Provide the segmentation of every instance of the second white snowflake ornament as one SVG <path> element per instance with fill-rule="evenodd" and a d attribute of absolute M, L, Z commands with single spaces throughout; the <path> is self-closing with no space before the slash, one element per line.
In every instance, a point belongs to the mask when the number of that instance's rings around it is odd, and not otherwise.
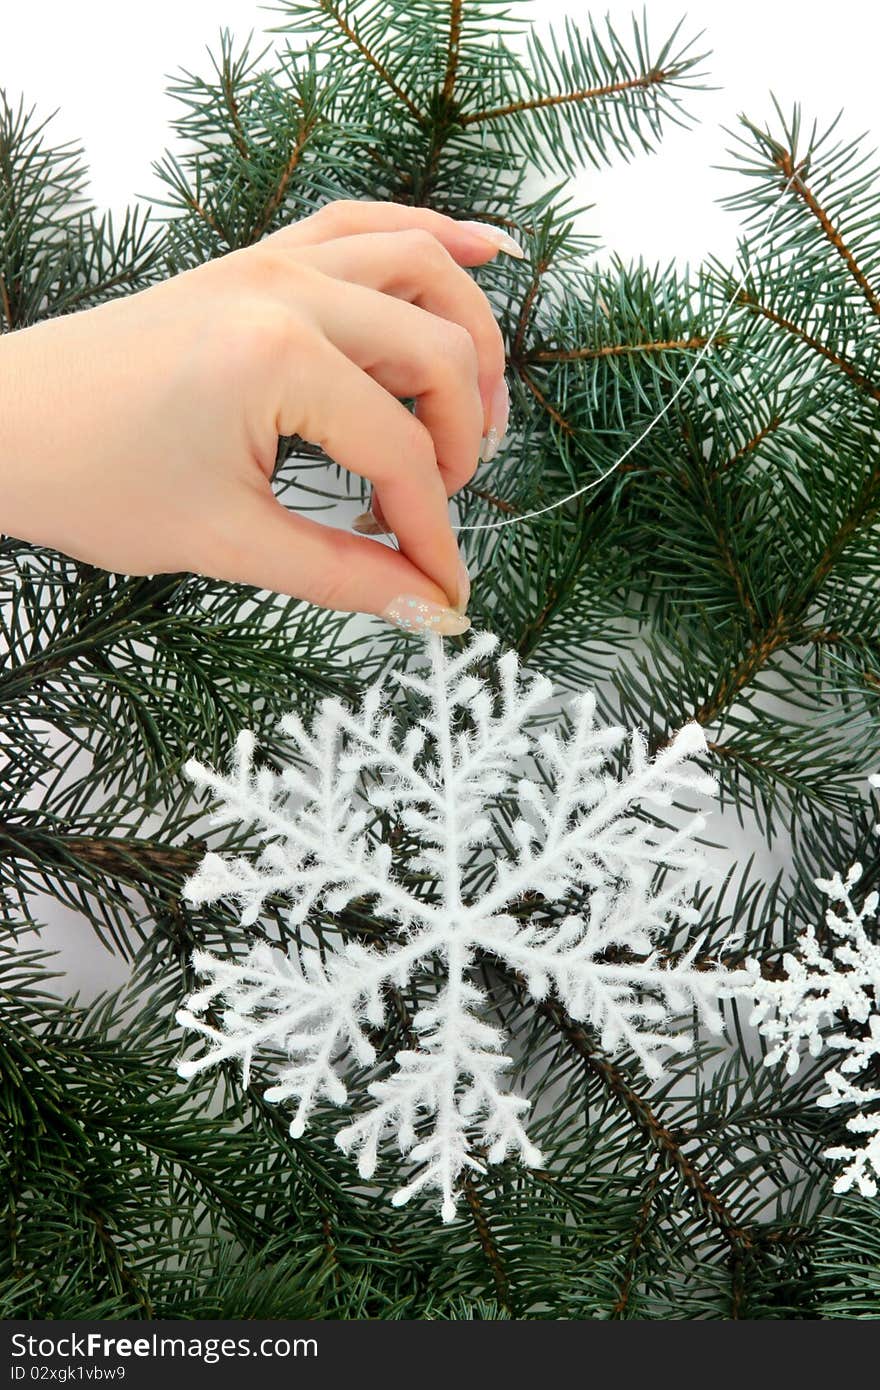
<path fill-rule="evenodd" d="M 452 1220 L 461 1172 L 516 1155 L 531 1166 L 544 1161 L 523 1126 L 530 1102 L 501 1085 L 510 1061 L 472 969 L 479 958 L 497 962 L 521 976 L 534 1000 L 554 993 L 572 1018 L 592 1026 L 605 1049 L 629 1048 L 655 1077 L 663 1048 L 683 1049 L 688 1041 L 667 1028 L 672 1018 L 690 1009 L 714 1032 L 722 1026 L 717 1002 L 741 989 L 746 975 L 697 958 L 699 941 L 668 959 L 657 948 L 676 928 L 698 920 L 690 902 L 702 862 L 694 839 L 705 823 L 698 813 L 674 830 L 649 814 L 682 796 L 711 793 L 715 785 L 693 759 L 706 749 L 702 730 L 689 724 L 651 761 L 640 734 L 596 724 L 594 696 L 576 695 L 553 731 L 534 719 L 553 692 L 548 680 L 522 676 L 513 652 L 496 659 L 493 683 L 478 672 L 498 643 L 484 633 L 451 658 L 438 637 L 427 639 L 432 668 L 427 678 L 399 671 L 392 678 L 414 695 L 418 712 L 403 730 L 384 683 L 372 687 L 357 711 L 326 699 L 310 730 L 293 714 L 281 721 L 296 760 L 281 772 L 253 768 L 253 736 L 242 734 L 228 778 L 192 761 L 187 772 L 219 802 L 218 820 L 254 824 L 264 846 L 255 860 L 207 855 L 184 891 L 194 905 L 228 897 L 239 904 L 243 926 L 256 922 L 269 895 L 283 895 L 301 946 L 289 955 L 260 943 L 241 961 L 195 952 L 194 966 L 206 983 L 187 1000 L 177 1020 L 206 1039 L 206 1050 L 179 1068 L 188 1077 L 231 1057 L 241 1060 L 247 1080 L 253 1054 L 262 1048 L 287 1060 L 266 1099 L 295 1103 L 291 1134 L 300 1136 L 319 1100 L 347 1104 L 346 1079 L 377 1062 L 373 1036 L 385 1025 L 389 989 L 403 989 L 422 972 L 432 992 L 411 1019 L 413 1045 L 367 1087 L 374 1103 L 339 1131 L 336 1143 L 356 1156 L 362 1178 L 373 1176 L 383 1143 L 393 1135 L 413 1171 L 392 1199 L 398 1206 L 426 1187 L 440 1190 L 443 1220 Z M 372 918 L 388 928 L 380 946 L 350 940 L 332 953 L 308 943 L 310 913 L 337 913 L 355 899 L 369 899 Z M 391 818 L 410 844 L 404 867 L 376 828 Z M 609 764 L 629 738 L 629 767 L 616 777 Z M 515 909 L 535 894 L 544 911 L 524 916 Z M 440 961 L 443 983 L 432 988 Z"/>

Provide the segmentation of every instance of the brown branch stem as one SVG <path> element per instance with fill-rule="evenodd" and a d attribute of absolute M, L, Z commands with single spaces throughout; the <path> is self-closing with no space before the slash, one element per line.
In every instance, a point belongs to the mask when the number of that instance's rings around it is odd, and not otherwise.
<path fill-rule="evenodd" d="M 517 370 L 521 380 L 542 407 L 565 433 L 570 435 L 574 433 L 574 427 L 549 400 L 535 382 L 529 373 L 522 366 L 518 366 Z"/>
<path fill-rule="evenodd" d="M 725 676 L 712 696 L 693 712 L 690 718 L 703 725 L 712 723 L 752 681 L 774 654 L 799 637 L 807 641 L 802 630 L 805 613 L 824 583 L 846 546 L 862 527 L 873 522 L 880 514 L 880 464 L 865 479 L 850 510 L 824 548 L 800 593 L 788 609 L 781 608 L 772 619 L 747 647 L 739 663 Z"/>
<path fill-rule="evenodd" d="M 513 516 L 519 515 L 519 509 L 512 504 L 486 490 L 480 488 L 469 482 L 465 487 L 466 492 L 486 502 L 506 514 Z"/>
<path fill-rule="evenodd" d="M 291 179 L 294 173 L 314 127 L 314 122 L 303 122 L 300 128 L 276 187 L 266 202 L 261 216 L 252 233 L 251 241 L 256 242 L 264 235 L 284 197 Z"/>
<path fill-rule="evenodd" d="M 0 272 L 0 300 L 2 303 L 3 313 L 10 331 L 16 327 L 12 306 L 4 276 Z"/>
<path fill-rule="evenodd" d="M 646 1186 L 645 1194 L 639 1210 L 638 1218 L 635 1226 L 619 1295 L 612 1311 L 612 1318 L 621 1319 L 627 1311 L 640 1255 L 644 1244 L 653 1204 L 659 1184 L 664 1162 L 663 1153 L 658 1153 L 651 1176 Z"/>
<path fill-rule="evenodd" d="M 466 1175 L 462 1183 L 462 1190 L 469 1207 L 479 1242 L 491 1271 L 498 1299 L 507 1312 L 512 1312 L 510 1283 L 502 1260 L 501 1253 L 487 1217 L 486 1211 L 478 1190 L 470 1175 Z"/>
<path fill-rule="evenodd" d="M 463 0 L 450 0 L 450 17 L 446 67 L 442 89 L 443 97 L 448 104 L 451 100 L 453 95 L 458 66 L 462 25 Z"/>
<path fill-rule="evenodd" d="M 657 86 L 667 79 L 665 70 L 653 70 L 636 78 L 624 79 L 613 83 L 509 103 L 498 107 L 463 115 L 460 122 L 465 126 L 487 122 L 521 112 L 592 100 L 599 100 L 625 92 Z"/>
<path fill-rule="evenodd" d="M 599 347 L 582 347 L 570 349 L 551 349 L 537 350 L 525 355 L 524 361 L 546 363 L 598 359 L 634 353 L 648 353 L 699 349 L 705 347 L 710 340 L 708 335 L 696 335 L 688 338 L 632 343 L 609 344 Z M 722 347 L 728 340 L 727 335 L 716 335 L 715 342 Z"/>
<path fill-rule="evenodd" d="M 795 193 L 818 222 L 826 238 L 844 262 L 875 316 L 880 317 L 880 299 L 826 211 L 801 176 L 801 171 L 795 167 L 792 152 L 786 151 L 777 160 L 778 166 Z"/>
<path fill-rule="evenodd" d="M 204 853 L 204 845 L 179 847 L 148 839 L 130 837 L 61 833 L 38 826 L 0 824 L 0 854 L 11 859 L 35 862 L 42 867 L 72 857 L 111 877 L 132 882 L 151 882 L 155 874 L 185 875 L 194 871 Z"/>
<path fill-rule="evenodd" d="M 739 463 L 760 447 L 761 443 L 781 425 L 783 417 L 776 415 L 762 427 L 743 445 L 730 456 L 718 469 L 719 474 L 725 472 Z"/>
<path fill-rule="evenodd" d="M 223 74 L 222 85 L 225 103 L 233 125 L 233 141 L 241 157 L 247 158 L 249 154 L 248 146 L 241 122 L 239 109 L 229 71 L 225 69 Z"/>
<path fill-rule="evenodd" d="M 737 297 L 737 302 L 748 308 L 789 333 L 825 359 L 833 364 L 853 382 L 874 400 L 880 401 L 880 387 L 867 377 L 851 362 L 808 333 L 798 325 L 756 299 L 746 291 L 742 291 Z"/>
<path fill-rule="evenodd" d="M 539 1003 L 538 1008 L 556 1028 L 589 1069 L 624 1108 L 630 1118 L 679 1177 L 707 1217 L 730 1245 L 750 1250 L 754 1242 L 751 1233 L 740 1225 L 732 1213 L 691 1158 L 685 1154 L 669 1129 L 657 1118 L 649 1104 L 631 1085 L 619 1069 L 595 1050 L 584 1028 L 572 1020 L 558 1002 L 551 1000 Z"/>
<path fill-rule="evenodd" d="M 361 55 L 398 99 L 404 104 L 419 124 L 424 125 L 424 118 L 413 101 L 394 80 L 387 68 L 371 51 L 356 32 L 348 23 L 335 4 L 328 0 L 320 0 L 321 8 L 334 20 L 342 33 L 356 48 Z"/>

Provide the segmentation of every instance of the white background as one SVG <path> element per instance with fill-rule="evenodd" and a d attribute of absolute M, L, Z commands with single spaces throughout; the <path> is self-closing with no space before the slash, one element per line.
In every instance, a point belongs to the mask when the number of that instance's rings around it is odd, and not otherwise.
<path fill-rule="evenodd" d="M 713 50 L 705 65 L 715 90 L 692 95 L 688 105 L 700 124 L 689 130 L 672 129 L 656 155 L 598 172 L 587 169 L 570 189 L 576 202 L 595 204 L 585 222 L 610 251 L 651 262 L 698 261 L 711 252 L 727 259 L 736 246 L 736 220 L 715 201 L 735 185 L 732 176 L 712 167 L 726 162 L 727 128 L 735 127 L 740 111 L 761 125 L 772 116 L 771 90 L 786 110 L 798 99 L 807 117 L 826 125 L 844 107 L 840 133 L 849 137 L 868 132 L 874 145 L 880 123 L 876 99 L 876 62 L 880 25 L 877 8 L 866 0 L 836 0 L 835 4 L 769 0 L 689 0 L 647 0 L 648 23 L 655 40 L 662 40 L 686 10 L 686 34 L 706 30 L 700 47 Z M 240 38 L 279 22 L 278 13 L 254 0 L 151 0 L 150 5 L 133 7 L 115 0 L 38 0 L 35 4 L 9 3 L 0 25 L 0 84 L 16 102 L 20 94 L 44 116 L 58 108 L 53 137 L 81 142 L 91 171 L 90 196 L 101 207 L 117 212 L 136 198 L 160 194 L 161 188 L 150 167 L 170 142 L 168 123 L 176 107 L 165 93 L 166 78 L 182 68 L 207 72 L 206 44 L 216 49 L 220 27 L 226 25 Z M 69 987 L 90 995 L 124 976 L 124 965 L 104 952 L 82 920 L 53 904 L 46 944 L 57 944 Z M 540 0 L 532 7 L 540 25 L 589 12 L 572 0 Z M 593 11 L 597 18 L 608 11 L 623 37 L 634 5 L 631 0 L 607 0 Z M 769 874 L 776 865 L 764 849 L 761 856 Z"/>

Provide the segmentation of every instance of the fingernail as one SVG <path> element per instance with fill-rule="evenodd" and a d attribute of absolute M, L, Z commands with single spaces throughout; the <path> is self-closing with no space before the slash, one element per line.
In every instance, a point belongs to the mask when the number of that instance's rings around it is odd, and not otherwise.
<path fill-rule="evenodd" d="M 370 536 L 391 534 L 386 527 L 379 523 L 372 511 L 366 511 L 358 516 L 352 524 L 352 529 L 359 534 Z"/>
<path fill-rule="evenodd" d="M 468 630 L 471 624 L 469 619 L 455 610 L 418 597 L 402 595 L 392 600 L 380 615 L 389 623 L 405 631 L 426 633 L 431 632 L 441 635 L 458 635 Z"/>
<path fill-rule="evenodd" d="M 526 253 L 520 245 L 507 233 L 503 229 L 487 224 L 475 221 L 462 221 L 461 225 L 465 227 L 486 241 L 497 250 L 505 253 L 516 259 L 526 259 Z"/>
<path fill-rule="evenodd" d="M 482 462 L 489 462 L 497 454 L 507 429 L 509 417 L 509 395 L 506 381 L 502 378 L 492 395 L 489 407 L 489 428 L 482 440 L 480 458 Z"/>
<path fill-rule="evenodd" d="M 471 591 L 471 582 L 469 572 L 463 559 L 459 556 L 458 585 L 458 596 L 456 609 L 459 613 L 464 614 L 469 602 Z"/>

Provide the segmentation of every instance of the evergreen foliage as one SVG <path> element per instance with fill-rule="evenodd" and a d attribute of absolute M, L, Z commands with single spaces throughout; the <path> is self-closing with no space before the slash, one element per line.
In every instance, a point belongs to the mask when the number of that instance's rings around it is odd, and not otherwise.
<path fill-rule="evenodd" d="M 332 1142 L 331 1110 L 294 1142 L 284 1115 L 262 1098 L 269 1069 L 257 1066 L 245 1090 L 234 1067 L 188 1087 L 173 1080 L 181 1041 L 173 1010 L 192 985 L 192 949 L 226 953 L 243 942 L 231 908 L 185 905 L 180 888 L 208 848 L 244 848 L 240 829 L 209 833 L 182 770 L 189 753 L 224 764 L 239 728 L 252 727 L 268 760 L 278 756 L 277 714 L 330 694 L 350 700 L 381 665 L 419 653 L 411 640 L 292 602 L 187 575 L 127 579 L 6 538 L 0 545 L 0 895 L 4 924 L 0 977 L 0 1312 L 5 1317 L 840 1318 L 880 1316 L 880 1223 L 876 1201 L 836 1196 L 825 1150 L 842 1139 L 847 1114 L 814 1106 L 827 1054 L 789 1076 L 763 1066 L 760 1042 L 731 1007 L 726 1042 L 695 1037 L 661 1082 L 651 1082 L 632 1056 L 608 1058 L 594 1035 L 551 1000 L 530 1004 L 516 975 L 486 964 L 481 982 L 527 1078 L 545 1170 L 503 1164 L 464 1180 L 459 1222 L 441 1227 L 431 1200 L 395 1212 L 380 1179 L 359 1186 Z M 700 894 L 706 957 L 732 936 L 772 976 L 805 925 L 822 919 L 814 878 L 862 861 L 866 894 L 880 882 L 873 807 L 863 788 L 880 746 L 880 330 L 878 175 L 864 148 L 777 111 L 768 130 L 745 122 L 734 145 L 730 200 L 752 270 L 721 335 L 665 418 L 603 485 L 533 523 L 465 533 L 475 621 L 565 688 L 595 683 L 603 716 L 644 730 L 653 751 L 689 718 L 703 725 L 736 842 L 736 817 L 791 854 L 791 869 L 769 884 L 749 862 Z M 517 234 L 529 255 L 478 272 L 504 327 L 514 405 L 510 443 L 459 498 L 462 525 L 501 520 L 549 503 L 598 476 L 670 398 L 723 311 L 743 268 L 712 262 L 694 272 L 594 261 L 563 188 L 579 163 L 605 164 L 655 146 L 669 124 L 698 109 L 701 59 L 677 33 L 657 46 L 639 20 L 627 36 L 587 22 L 538 42 L 527 5 L 487 0 L 285 0 L 275 42 L 262 52 L 223 33 L 208 74 L 177 77 L 179 151 L 157 164 L 167 192 L 162 212 L 111 221 L 85 202 L 82 157 L 31 110 L 0 103 L 0 320 L 6 332 L 125 293 L 257 239 L 336 196 L 391 198 L 494 222 Z M 48 894 L 132 964 L 131 987 L 88 1006 L 62 997 L 38 937 Z M 298 505 L 321 507 L 354 484 L 301 440 L 280 440 L 276 485 Z M 328 943 L 378 930 L 358 902 L 309 924 Z M 401 991 L 378 1051 L 393 1057 L 419 999 Z M 250 934 L 285 938 L 279 905 Z M 523 176 L 538 171 L 558 187 L 527 197 Z M 754 253 L 788 184 L 768 245 Z"/>

